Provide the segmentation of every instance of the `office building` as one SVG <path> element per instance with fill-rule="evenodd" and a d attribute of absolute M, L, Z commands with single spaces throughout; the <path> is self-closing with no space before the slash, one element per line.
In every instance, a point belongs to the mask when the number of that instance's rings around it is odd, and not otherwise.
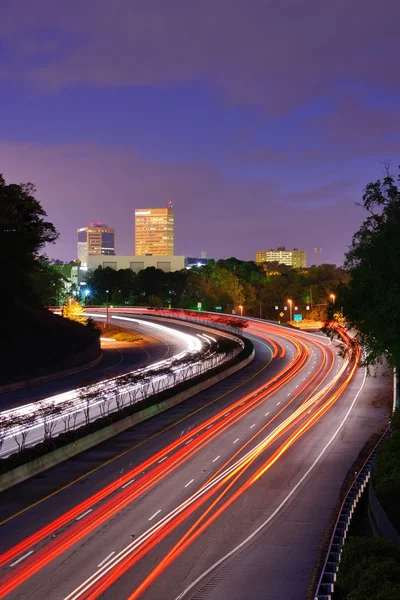
<path fill-rule="evenodd" d="M 166 208 L 144 208 L 135 210 L 135 255 L 140 256 L 150 255 L 159 256 L 174 256 L 174 214 L 171 201 Z"/>
<path fill-rule="evenodd" d="M 306 268 L 307 257 L 306 254 L 306 250 L 302 249 L 294 249 L 292 252 L 292 264 L 293 268 Z"/>
<path fill-rule="evenodd" d="M 71 272 L 71 278 L 72 282 L 78 285 L 84 285 L 85 277 L 88 271 L 97 269 L 100 265 L 103 268 L 111 268 L 115 270 L 126 269 L 130 269 L 137 273 L 138 272 L 149 267 L 154 267 L 165 272 L 170 272 L 185 269 L 185 256 L 171 256 L 167 255 L 163 256 L 120 256 L 116 255 L 107 257 L 99 255 L 87 255 L 81 265 L 73 266 Z"/>
<path fill-rule="evenodd" d="M 289 250 L 282 246 L 275 249 L 256 251 L 256 263 L 271 262 L 276 262 L 295 268 L 306 268 L 306 251 L 297 249 Z"/>
<path fill-rule="evenodd" d="M 91 222 L 88 226 L 77 230 L 77 253 L 78 259 L 83 263 L 86 261 L 88 256 L 115 255 L 115 229 L 99 222 Z"/>

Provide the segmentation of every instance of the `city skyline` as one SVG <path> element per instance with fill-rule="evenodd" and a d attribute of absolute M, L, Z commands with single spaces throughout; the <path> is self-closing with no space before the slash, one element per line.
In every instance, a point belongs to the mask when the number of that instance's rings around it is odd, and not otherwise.
<path fill-rule="evenodd" d="M 315 246 L 322 248 L 321 261 L 341 265 L 352 236 L 367 214 L 357 206 L 366 183 L 384 175 L 384 162 L 390 160 L 394 170 L 400 161 L 400 82 L 388 67 L 400 49 L 396 25 L 400 6 L 390 0 L 371 3 L 367 12 L 360 0 L 349 5 L 341 0 L 328 7 L 314 0 L 303 7 L 290 0 L 283 7 L 259 0 L 228 2 L 224 0 L 207 0 L 200 5 L 174 0 L 170 3 L 155 2 L 151 8 L 127 3 L 116 12 L 106 0 L 59 6 L 38 0 L 32 12 L 28 0 L 7 1 L 6 24 L 0 35 L 0 94 L 3 102 L 0 120 L 0 170 L 8 182 L 34 182 L 42 205 L 60 232 L 60 240 L 47 253 L 67 261 L 75 256 L 74 231 L 93 216 L 117 229 L 119 254 L 132 253 L 131 213 L 135 207 L 161 206 L 172 198 L 176 211 L 175 254 L 195 256 L 204 250 L 215 259 L 232 256 L 252 261 L 258 248 L 279 246 L 305 248 L 312 264 Z"/>

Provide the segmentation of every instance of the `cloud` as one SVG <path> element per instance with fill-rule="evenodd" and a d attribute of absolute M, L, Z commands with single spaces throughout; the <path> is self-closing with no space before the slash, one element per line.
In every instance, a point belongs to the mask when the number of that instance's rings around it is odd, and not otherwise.
<path fill-rule="evenodd" d="M 2 12 L 2 29 L 0 35 L 6 50 L 10 77 L 23 76 L 37 85 L 52 88 L 83 83 L 100 86 L 165 85 L 183 84 L 195 81 L 209 83 L 230 104 L 247 106 L 277 114 L 307 103 L 315 98 L 340 93 L 340 86 L 348 84 L 372 85 L 392 91 L 399 90 L 400 80 L 389 66 L 400 52 L 398 21 L 400 17 L 400 4 L 389 0 L 369 3 L 367 11 L 364 0 L 338 0 L 329 4 L 316 0 L 300 3 L 296 0 L 269 1 L 265 0 L 205 0 L 198 2 L 183 0 L 149 0 L 140 3 L 129 0 L 81 0 L 77 2 L 36 0 L 33 7 L 31 0 L 6 0 Z"/>
<path fill-rule="evenodd" d="M 54 145 L 50 146 L 5 142 L 0 142 L 0 169 L 8 182 L 32 181 L 37 186 L 37 197 L 60 232 L 60 239 L 55 248 L 48 250 L 53 256 L 69 260 L 76 256 L 76 229 L 93 220 L 100 220 L 116 228 L 116 242 L 118 254 L 129 254 L 133 253 L 133 217 L 135 208 L 165 205 L 170 198 L 174 202 L 176 219 L 176 254 L 197 255 L 204 249 L 209 256 L 218 258 L 234 255 L 244 259 L 253 259 L 256 249 L 281 245 L 307 248 L 311 254 L 313 246 L 324 247 L 324 260 L 340 263 L 353 234 L 364 215 L 355 207 L 351 192 L 352 182 L 341 181 L 312 189 L 304 189 L 295 194 L 282 194 L 272 185 L 260 181 L 252 182 L 229 177 L 207 163 L 178 164 L 150 161 L 136 152 L 124 147 L 108 148 L 90 143 Z M 316 202 L 310 208 L 308 201 Z"/>

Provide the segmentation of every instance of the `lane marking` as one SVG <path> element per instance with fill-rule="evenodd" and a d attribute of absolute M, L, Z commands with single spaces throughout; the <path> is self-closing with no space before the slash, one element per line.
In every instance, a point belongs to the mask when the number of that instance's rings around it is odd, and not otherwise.
<path fill-rule="evenodd" d="M 158 461 L 158 464 L 161 463 L 169 457 L 167 456 L 169 455 L 165 456 Z"/>
<path fill-rule="evenodd" d="M 282 403 L 280 402 L 278 402 L 277 405 L 278 406 Z"/>
<path fill-rule="evenodd" d="M 250 427 L 250 429 L 254 428 L 255 426 L 255 424 L 252 424 Z"/>
<path fill-rule="evenodd" d="M 185 442 L 185 445 L 189 444 L 192 440 L 193 442 L 193 438 L 189 439 L 189 440 Z"/>
<path fill-rule="evenodd" d="M 210 425 L 206 428 L 208 430 L 209 429 L 214 425 L 212 424 Z"/>
<path fill-rule="evenodd" d="M 215 458 L 214 458 L 212 462 L 216 462 L 220 457 L 220 455 L 219 455 Z"/>
<path fill-rule="evenodd" d="M 10 567 L 14 567 L 15 566 L 22 561 L 32 554 L 35 551 L 31 550 L 25 554 L 21 557 L 12 563 L 11 562 Z"/>
<path fill-rule="evenodd" d="M 299 386 L 300 385 L 296 385 L 295 388 L 298 388 Z"/>
<path fill-rule="evenodd" d="M 154 513 L 148 520 L 150 521 L 154 519 L 161 511 L 161 509 L 160 509 Z"/>
<path fill-rule="evenodd" d="M 98 568 L 101 568 L 115 553 L 115 551 L 112 551 L 106 558 L 97 565 Z"/>
<path fill-rule="evenodd" d="M 237 439 L 233 441 L 233 444 L 236 444 L 239 440 L 241 438 L 237 438 Z"/>
<path fill-rule="evenodd" d="M 187 488 L 190 484 L 194 482 L 194 479 L 192 479 L 183 487 Z"/>
<path fill-rule="evenodd" d="M 89 509 L 76 518 L 76 521 L 78 521 L 87 515 L 94 510 L 92 509 L 94 508 L 91 508 Z"/>
<path fill-rule="evenodd" d="M 264 414 L 266 415 L 264 416 L 268 416 L 270 413 L 270 412 L 268 412 Z"/>
<path fill-rule="evenodd" d="M 135 481 L 135 479 L 132 479 L 126 483 L 122 486 L 121 485 L 121 489 L 123 489 L 127 487 Z"/>
<path fill-rule="evenodd" d="M 230 411 L 226 413 L 225 412 L 224 416 L 228 416 L 230 413 Z"/>
<path fill-rule="evenodd" d="M 346 413 L 343 419 L 332 436 L 311 465 L 298 482 L 271 515 L 255 530 L 245 539 L 229 552 L 210 567 L 180 593 L 175 600 L 180 600 L 203 579 L 229 558 L 236 553 L 269 524 L 282 509 L 312 471 L 340 431 L 345 423 L 359 396 L 364 387 L 367 375 L 366 369 L 364 371 L 364 375 L 363 382 Z"/>

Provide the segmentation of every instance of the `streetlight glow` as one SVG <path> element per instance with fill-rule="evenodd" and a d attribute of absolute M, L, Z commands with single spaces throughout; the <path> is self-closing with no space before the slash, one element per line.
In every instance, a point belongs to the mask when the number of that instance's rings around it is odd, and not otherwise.
<path fill-rule="evenodd" d="M 243 305 L 239 305 L 240 313 L 242 317 L 243 315 L 243 307 L 244 309 Z"/>
<path fill-rule="evenodd" d="M 288 299 L 287 302 L 289 304 L 290 316 L 290 323 L 292 320 L 292 307 L 293 301 L 290 299 Z"/>

